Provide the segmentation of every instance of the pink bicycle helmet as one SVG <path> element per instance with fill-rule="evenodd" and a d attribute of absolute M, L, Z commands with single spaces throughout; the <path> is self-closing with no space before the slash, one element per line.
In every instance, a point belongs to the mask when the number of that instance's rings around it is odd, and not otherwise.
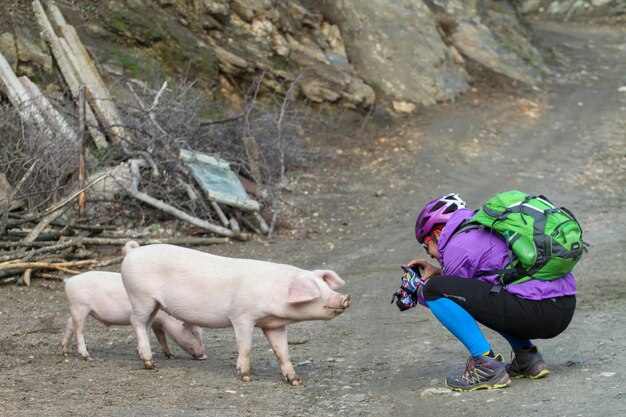
<path fill-rule="evenodd" d="M 462 200 L 458 194 L 449 194 L 438 198 L 428 203 L 420 213 L 417 218 L 415 229 L 415 234 L 418 242 L 423 243 L 425 238 L 430 234 L 436 225 L 441 224 L 445 224 L 456 210 L 466 207 L 466 203 Z"/>

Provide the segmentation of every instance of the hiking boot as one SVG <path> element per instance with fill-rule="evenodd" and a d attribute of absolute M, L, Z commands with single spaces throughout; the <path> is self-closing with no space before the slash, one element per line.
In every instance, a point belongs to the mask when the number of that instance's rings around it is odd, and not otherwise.
<path fill-rule="evenodd" d="M 512 351 L 512 362 L 506 368 L 508 375 L 513 378 L 522 378 L 537 379 L 548 375 L 550 372 L 541 354 L 536 346 L 519 348 Z"/>
<path fill-rule="evenodd" d="M 480 389 L 486 389 L 503 388 L 509 385 L 511 381 L 508 374 L 500 354 L 494 358 L 485 356 L 469 357 L 464 373 L 457 375 L 451 375 L 446 378 L 446 386 L 450 389 L 456 391 L 472 391 Z"/>

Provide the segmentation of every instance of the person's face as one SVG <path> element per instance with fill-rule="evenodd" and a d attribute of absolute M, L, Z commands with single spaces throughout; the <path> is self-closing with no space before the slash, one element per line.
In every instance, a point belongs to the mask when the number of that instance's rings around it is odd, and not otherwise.
<path fill-rule="evenodd" d="M 440 262 L 438 247 L 436 242 L 438 242 L 440 234 L 440 230 L 436 230 L 426 237 L 423 246 L 424 248 L 431 258 L 435 259 Z"/>

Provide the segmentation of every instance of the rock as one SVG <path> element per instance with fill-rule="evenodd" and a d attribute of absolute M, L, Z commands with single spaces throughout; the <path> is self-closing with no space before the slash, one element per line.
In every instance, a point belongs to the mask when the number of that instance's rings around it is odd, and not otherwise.
<path fill-rule="evenodd" d="M 98 177 L 104 173 L 108 174 L 107 178 L 91 187 L 87 192 L 88 194 L 95 195 L 98 199 L 105 200 L 115 200 L 116 196 L 126 190 L 130 189 L 132 182 L 132 177 L 130 171 L 130 165 L 127 163 L 122 163 L 116 166 L 107 168 L 99 172 L 94 173 L 87 178 L 87 182 L 88 182 Z"/>
<path fill-rule="evenodd" d="M 458 16 L 458 27 L 450 36 L 453 43 L 464 56 L 468 57 L 495 72 L 516 80 L 532 85 L 542 82 L 542 74 L 551 72 L 544 59 L 541 51 L 531 43 L 532 32 L 518 21 L 514 9 L 504 2 L 485 2 L 490 6 L 480 9 L 466 2 L 455 1 L 457 7 L 449 10 Z"/>
<path fill-rule="evenodd" d="M 215 53 L 220 65 L 220 69 L 227 73 L 238 73 L 241 69 L 245 69 L 249 66 L 246 60 L 220 47 L 215 46 L 214 49 Z"/>
<path fill-rule="evenodd" d="M 456 63 L 454 54 L 445 44 L 438 33 L 433 13 L 419 0 L 401 2 L 378 0 L 363 2 L 357 8 L 351 0 L 325 0 L 316 3 L 322 14 L 338 24 L 341 31 L 348 56 L 357 73 L 367 84 L 376 86 L 378 90 L 396 100 L 428 105 L 441 101 L 452 99 L 468 89 L 468 77 L 464 68 Z"/>
<path fill-rule="evenodd" d="M 136 77 L 153 72 L 146 69 L 154 68 L 167 78 L 175 74 L 201 80 L 203 86 L 213 85 L 223 73 L 235 75 L 244 82 L 253 74 L 264 73 L 263 86 L 282 94 L 301 72 L 300 95 L 318 103 L 328 103 L 354 109 L 369 109 L 379 94 L 386 96 L 396 112 L 413 112 L 415 107 L 454 99 L 468 89 L 467 57 L 483 66 L 513 79 L 532 84 L 540 82 L 542 72 L 548 72 L 540 51 L 530 41 L 533 33 L 518 21 L 514 10 L 507 2 L 488 0 L 434 2 L 421 0 L 375 0 L 360 3 L 356 8 L 351 0 L 294 1 L 254 0 L 110 0 L 97 9 L 103 21 L 92 20 L 88 22 L 68 21 L 89 38 L 96 38 L 99 46 L 90 50 L 100 55 L 95 58 L 109 74 L 120 76 L 120 65 L 124 74 Z M 19 61 L 38 59 L 46 68 L 51 68 L 48 54 L 40 55 L 41 47 L 17 40 Z M 536 1 L 528 0 L 521 6 L 530 11 L 535 6 Z M 11 40 L 4 34 L 6 46 L 0 50 L 10 49 Z M 37 72 L 25 67 L 23 71 Z"/>
<path fill-rule="evenodd" d="M 526 0 L 522 2 L 522 3 L 519 7 L 521 13 L 525 14 L 537 12 L 541 6 L 541 1 L 539 0 Z"/>
<path fill-rule="evenodd" d="M 416 108 L 415 104 L 409 102 L 401 101 L 393 101 L 392 104 L 394 111 L 401 113 L 412 113 Z"/>
<path fill-rule="evenodd" d="M 28 29 L 22 27 L 16 30 L 16 39 L 17 55 L 19 63 L 41 67 L 46 73 L 52 72 L 52 58 L 31 33 Z"/>
<path fill-rule="evenodd" d="M 441 388 L 428 388 L 424 390 L 420 393 L 420 397 L 428 397 L 433 396 L 448 395 L 452 394 L 452 393 L 451 389 L 439 387 Z"/>

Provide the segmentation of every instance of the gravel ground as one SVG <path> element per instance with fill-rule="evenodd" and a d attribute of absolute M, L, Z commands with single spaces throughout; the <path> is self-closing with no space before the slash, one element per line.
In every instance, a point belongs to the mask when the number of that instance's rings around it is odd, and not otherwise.
<path fill-rule="evenodd" d="M 375 139 L 348 142 L 331 149 L 332 156 L 319 161 L 311 170 L 290 177 L 288 200 L 301 214 L 270 243 L 255 241 L 202 248 L 221 255 L 262 259 L 311 268 L 334 268 L 348 283 L 341 291 L 352 295 L 352 307 L 342 316 L 330 322 L 306 322 L 290 325 L 290 355 L 305 385 L 294 388 L 283 382 L 273 354 L 260 331 L 255 333 L 251 368 L 253 380 L 245 385 L 235 377 L 236 348 L 232 329 L 206 330 L 204 336 L 208 359 L 196 362 L 174 347 L 178 360 L 167 360 L 157 352 L 157 371 L 146 371 L 135 353 L 135 340 L 131 327 L 106 328 L 92 320 L 87 329 L 87 344 L 95 361 L 82 361 L 73 346 L 68 361 L 60 353 L 61 336 L 69 312 L 60 282 L 36 279 L 31 288 L 11 286 L 0 287 L 0 415 L 5 416 L 434 416 L 626 416 L 625 359 L 626 308 L 624 214 L 626 93 L 617 90 L 626 84 L 626 38 L 623 28 L 539 22 L 536 28 L 567 62 L 540 90 L 494 89 L 480 82 L 473 91 L 456 102 L 421 111 Z M 442 387 L 445 376 L 463 367 L 467 354 L 461 344 L 444 330 L 426 309 L 418 308 L 401 313 L 389 302 L 402 274 L 398 266 L 422 251 L 414 240 L 412 229 L 416 212 L 428 200 L 447 191 L 458 191 L 474 207 L 496 192 L 514 188 L 543 193 L 576 213 L 592 246 L 575 271 L 579 285 L 578 308 L 570 327 L 558 338 L 538 342 L 553 374 L 538 381 L 516 380 L 506 389 L 455 394 Z M 496 333 L 485 331 L 495 350 L 508 357 L 509 347 Z"/>

